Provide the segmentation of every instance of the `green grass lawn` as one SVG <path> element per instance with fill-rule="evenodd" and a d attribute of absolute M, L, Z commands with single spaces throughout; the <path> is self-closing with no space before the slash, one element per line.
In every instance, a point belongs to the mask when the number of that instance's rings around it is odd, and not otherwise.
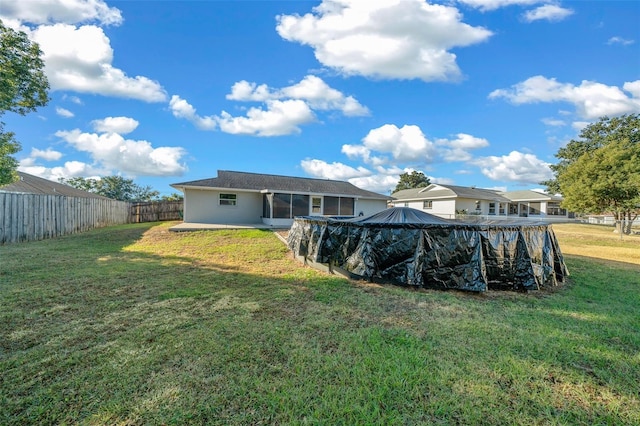
<path fill-rule="evenodd" d="M 565 254 L 572 282 L 557 291 L 533 293 L 491 292 L 479 295 L 458 292 L 422 291 L 354 282 L 313 270 L 294 261 L 284 245 L 269 231 L 229 231 L 168 233 L 168 224 L 138 224 L 101 229 L 53 240 L 0 246 L 0 424 L 174 425 L 195 424 L 243 425 L 272 424 L 391 424 L 589 425 L 640 424 L 640 265 L 620 259 L 604 261 L 583 253 Z M 566 234 L 556 231 L 562 247 Z M 630 249 L 638 257 L 640 243 Z M 600 252 L 611 251 L 606 240 Z"/>

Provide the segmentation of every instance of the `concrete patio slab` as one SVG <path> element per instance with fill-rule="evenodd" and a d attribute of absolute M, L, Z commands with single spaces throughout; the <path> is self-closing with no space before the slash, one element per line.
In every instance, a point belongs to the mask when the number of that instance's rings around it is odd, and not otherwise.
<path fill-rule="evenodd" d="M 183 232 L 207 230 L 238 229 L 265 229 L 276 230 L 289 229 L 287 228 L 281 228 L 268 225 L 262 223 L 242 224 L 220 224 L 198 223 L 188 223 L 184 222 L 169 228 L 169 231 L 176 232 Z"/>

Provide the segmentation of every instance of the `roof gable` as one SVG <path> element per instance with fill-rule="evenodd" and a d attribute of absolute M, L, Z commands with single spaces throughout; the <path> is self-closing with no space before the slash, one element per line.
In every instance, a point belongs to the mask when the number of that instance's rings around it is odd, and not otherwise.
<path fill-rule="evenodd" d="M 278 192 L 288 192 L 311 193 L 354 196 L 363 198 L 384 199 L 390 199 L 390 197 L 377 193 L 361 189 L 348 182 L 324 179 L 305 178 L 233 171 L 219 170 L 217 177 L 174 184 L 170 185 L 175 188 L 195 187 L 229 189 Z"/>

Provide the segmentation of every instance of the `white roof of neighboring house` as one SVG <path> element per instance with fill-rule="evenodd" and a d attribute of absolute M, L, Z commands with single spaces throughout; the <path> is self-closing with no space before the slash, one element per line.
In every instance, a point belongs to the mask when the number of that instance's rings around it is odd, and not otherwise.
<path fill-rule="evenodd" d="M 431 184 L 426 187 L 403 190 L 392 194 L 392 197 L 397 200 L 424 200 L 460 198 L 501 202 L 510 202 L 511 200 L 502 195 L 499 191 L 479 188 L 439 184 Z"/>
<path fill-rule="evenodd" d="M 35 176 L 19 171 L 18 170 L 19 179 L 15 182 L 0 187 L 0 192 L 9 193 L 37 194 L 44 195 L 54 195 L 74 197 L 85 198 L 91 198 L 108 199 L 107 197 L 72 187 L 71 186 Z"/>
<path fill-rule="evenodd" d="M 504 191 L 500 191 L 488 189 L 439 184 L 431 184 L 426 187 L 408 189 L 399 191 L 392 194 L 393 198 L 398 201 L 407 201 L 430 200 L 459 198 L 509 203 L 507 202 L 546 201 L 562 201 L 562 197 L 558 195 L 554 195 L 532 190 Z"/>
<path fill-rule="evenodd" d="M 545 193 L 539 191 L 529 190 L 520 190 L 518 191 L 514 191 L 502 192 L 501 194 L 513 201 L 561 201 L 563 200 L 562 196 Z"/>

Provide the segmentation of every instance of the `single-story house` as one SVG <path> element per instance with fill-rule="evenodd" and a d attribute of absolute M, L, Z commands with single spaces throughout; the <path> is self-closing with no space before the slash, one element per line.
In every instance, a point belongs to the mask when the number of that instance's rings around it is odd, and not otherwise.
<path fill-rule="evenodd" d="M 359 188 L 348 182 L 324 179 L 305 178 L 222 170 L 218 170 L 218 177 L 173 184 L 171 186 L 184 194 L 184 222 L 191 223 L 224 224 L 256 224 L 260 223 L 276 227 L 290 227 L 295 216 L 335 216 L 348 217 L 370 215 L 386 209 L 391 197 Z"/>
<path fill-rule="evenodd" d="M 393 199 L 392 204 L 399 207 L 410 207 L 421 210 L 440 217 L 452 219 L 459 215 L 475 215 L 505 217 L 566 218 L 571 217 L 566 210 L 560 207 L 562 197 L 531 190 L 509 191 L 505 192 L 496 190 L 440 184 L 431 184 L 425 187 L 402 190 L 392 194 Z"/>

